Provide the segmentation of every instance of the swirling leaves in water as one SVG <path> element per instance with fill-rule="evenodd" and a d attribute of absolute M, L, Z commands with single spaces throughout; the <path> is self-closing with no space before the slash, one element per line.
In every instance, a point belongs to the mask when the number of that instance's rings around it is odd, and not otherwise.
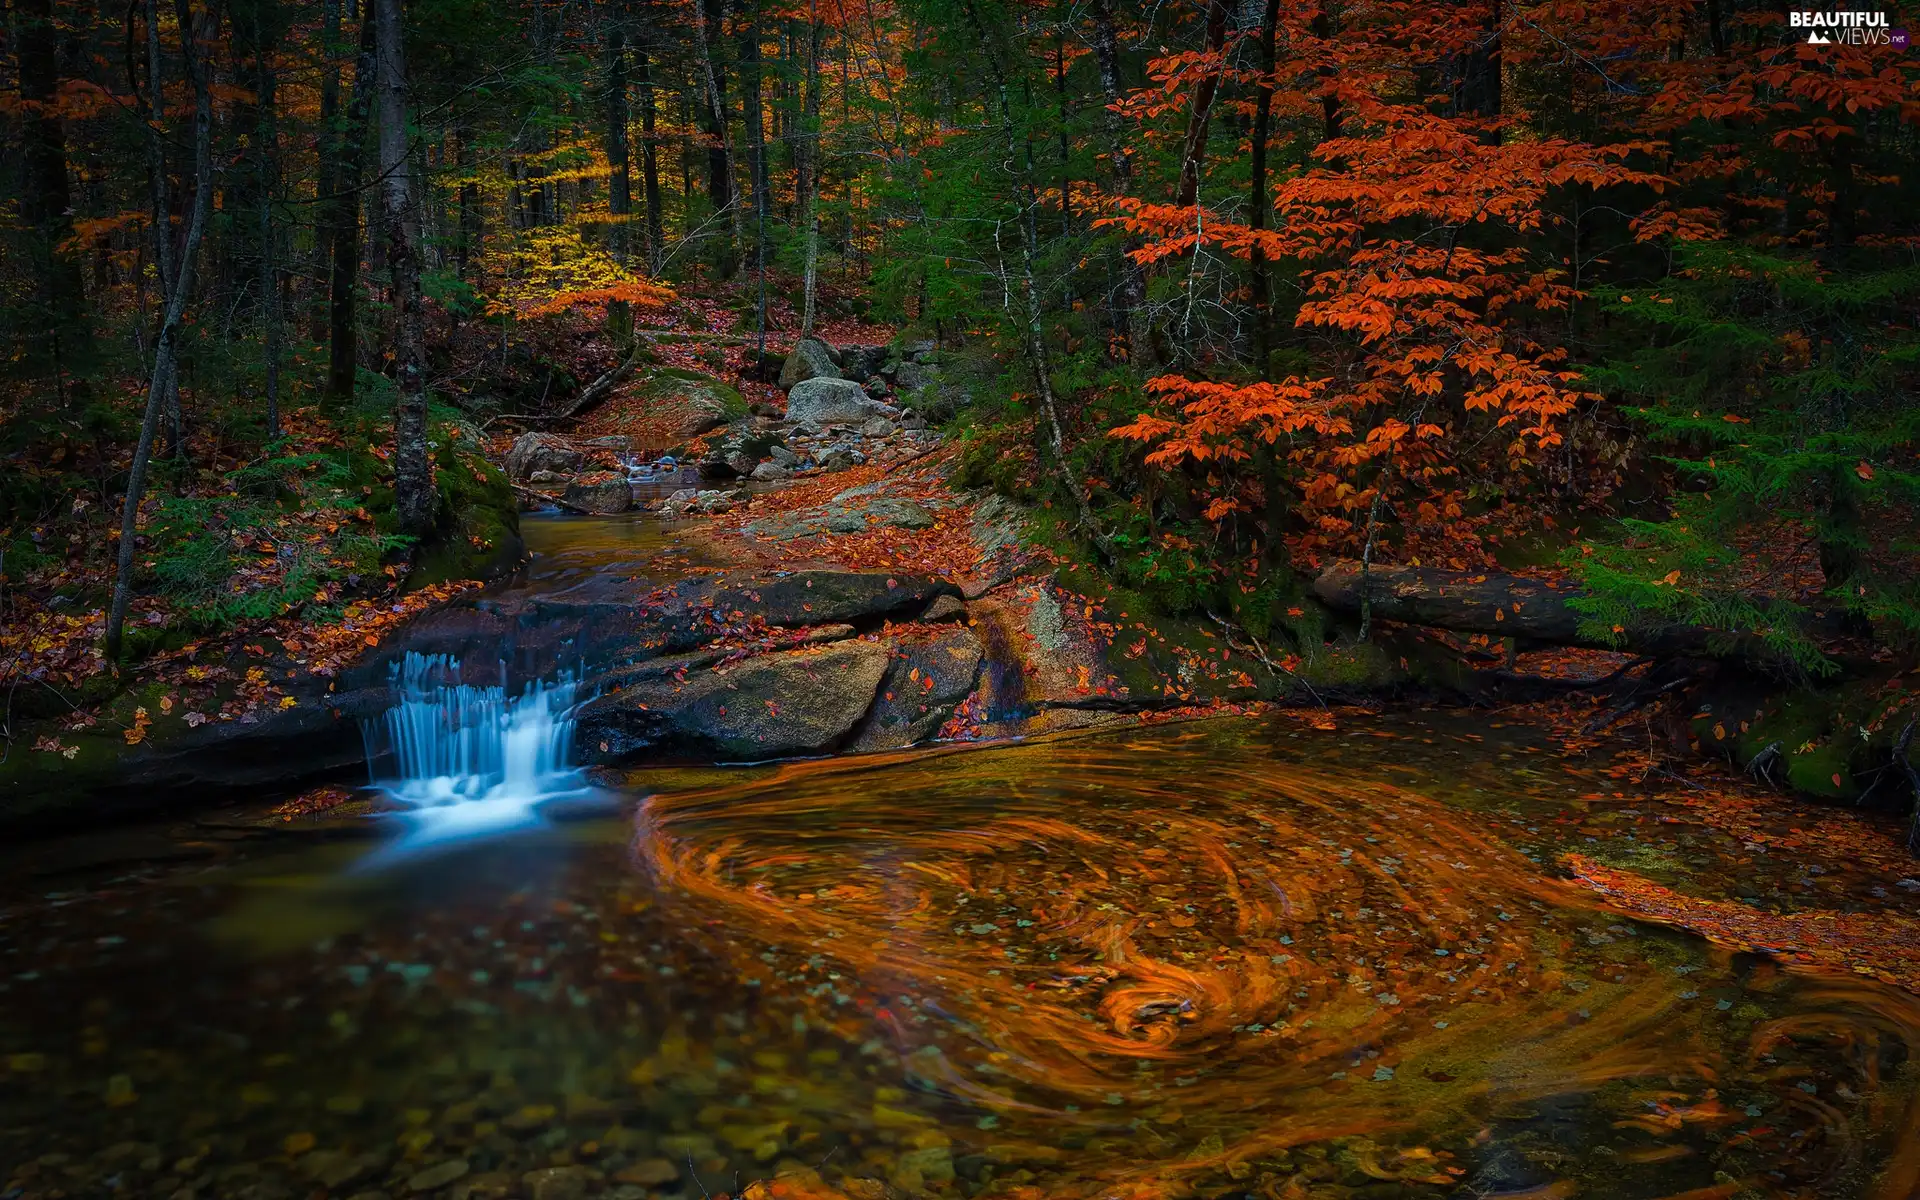
<path fill-rule="evenodd" d="M 1272 1190 L 1313 1177 L 1308 1148 L 1333 1143 L 1361 1172 L 1413 1183 L 1456 1185 L 1514 1105 L 1576 1094 L 1620 1113 L 1615 1134 L 1643 1165 L 1665 1161 L 1659 1141 L 1752 1169 L 1740 1185 L 1784 1193 L 1859 1173 L 1864 1146 L 1910 1128 L 1905 1099 L 1881 1088 L 1878 1063 L 1906 1058 L 1917 1014 L 1894 998 L 1829 989 L 1792 1033 L 1763 1023 L 1741 1049 L 1684 978 L 1649 961 L 1594 951 L 1584 930 L 1605 900 L 1561 881 L 1471 826 L 1472 816 L 1386 784 L 1214 755 L 1164 735 L 1128 743 L 1069 743 L 865 769 L 799 763 L 750 785 L 653 799 L 643 808 L 636 854 L 706 920 L 726 928 L 742 974 L 779 988 L 823 960 L 838 983 L 817 990 L 819 1019 L 888 1040 L 919 1084 L 979 1118 L 981 1148 L 1006 1163 L 1058 1163 L 1065 1144 L 1085 1194 L 1176 1194 L 1230 1179 Z M 1841 1101 L 1811 1100 L 1802 1051 L 1824 1052 L 1847 1037 L 1860 1063 Z M 1771 1094 L 1766 1123 L 1721 1098 L 1734 1085 Z M 1900 1197 L 1916 1152 L 1898 1151 L 1879 1192 Z"/>

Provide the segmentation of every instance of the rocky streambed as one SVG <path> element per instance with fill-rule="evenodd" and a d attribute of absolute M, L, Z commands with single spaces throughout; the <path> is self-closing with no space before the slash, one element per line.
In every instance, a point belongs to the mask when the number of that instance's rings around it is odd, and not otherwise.
<path fill-rule="evenodd" d="M 953 501 L 979 541 L 979 575 L 964 578 L 810 565 L 797 543 L 833 528 L 912 529 L 932 520 L 930 508 L 874 485 L 813 508 L 746 521 L 747 536 L 769 549 L 755 564 L 731 563 L 698 522 L 666 525 L 651 515 L 544 516 L 524 522 L 533 559 L 510 580 L 459 595 L 405 622 L 342 671 L 309 674 L 290 649 L 268 646 L 262 673 L 279 681 L 290 701 L 193 728 L 162 721 L 138 746 L 100 735 L 77 760 L 34 755 L 31 777 L 14 782 L 0 820 L 20 829 L 124 818 L 234 798 L 258 799 L 320 781 L 365 782 L 363 728 L 396 704 L 395 666 L 409 655 L 443 656 L 515 690 L 563 671 L 579 674 L 585 693 L 574 750 L 585 765 L 624 766 L 657 762 L 735 762 L 898 749 L 940 738 L 981 739 L 1091 726 L 1150 709 L 1276 696 L 1289 687 L 1287 676 L 1142 635 L 1127 642 L 1120 628 L 1044 574 L 1019 574 L 1000 507 Z"/>

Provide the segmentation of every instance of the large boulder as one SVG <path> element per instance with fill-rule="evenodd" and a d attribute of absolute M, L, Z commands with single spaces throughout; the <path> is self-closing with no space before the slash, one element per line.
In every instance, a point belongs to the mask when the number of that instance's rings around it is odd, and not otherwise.
<path fill-rule="evenodd" d="M 585 462 L 585 455 L 564 439 L 545 433 L 529 432 L 518 438 L 509 450 L 506 461 L 509 476 L 515 481 L 524 482 L 536 472 L 547 472 L 560 475 L 570 475 L 579 471 Z"/>
<path fill-rule="evenodd" d="M 873 417 L 888 415 L 886 407 L 871 398 L 859 384 L 843 379 L 813 378 L 796 383 L 788 393 L 787 419 L 793 423 L 817 428 L 830 424 L 861 425 Z"/>
<path fill-rule="evenodd" d="M 934 383 L 937 377 L 937 372 L 934 368 L 910 361 L 900 363 L 896 368 L 893 377 L 894 385 L 904 394 L 916 392 Z"/>
<path fill-rule="evenodd" d="M 855 345 L 839 347 L 840 360 L 843 365 L 843 373 L 847 378 L 865 384 L 879 375 L 890 354 L 888 347 L 881 345 Z"/>
<path fill-rule="evenodd" d="M 893 656 L 872 708 L 848 748 L 862 751 L 902 748 L 932 737 L 974 690 L 983 658 L 982 646 L 966 627 L 951 628 L 900 636 L 893 648 Z"/>
<path fill-rule="evenodd" d="M 631 390 L 631 401 L 621 407 L 637 419 L 619 424 L 639 435 L 640 448 L 651 451 L 665 449 L 749 415 L 749 405 L 738 390 L 717 379 L 698 372 L 673 368 L 659 368 Z"/>
<path fill-rule="evenodd" d="M 905 620 L 905 614 L 919 611 L 937 595 L 959 595 L 959 588 L 946 580 L 918 576 L 829 571 L 804 571 L 761 582 L 724 579 L 709 591 L 698 584 L 683 585 L 693 603 L 717 612 L 758 613 L 768 625 L 795 626 L 871 621 L 886 617 Z"/>
<path fill-rule="evenodd" d="M 708 479 L 732 479 L 750 476 L 756 466 L 780 440 L 778 430 L 759 428 L 753 421 L 737 422 L 718 437 L 710 441 L 708 451 L 697 464 L 702 476 Z"/>
<path fill-rule="evenodd" d="M 832 349 L 823 341 L 813 338 L 806 338 L 797 343 L 782 367 L 779 378 L 779 385 L 784 390 L 791 390 L 796 384 L 816 378 L 841 379 L 841 373 L 834 360 Z"/>
<path fill-rule="evenodd" d="M 632 485 L 623 477 L 609 473 L 599 473 L 573 481 L 564 491 L 563 498 L 567 504 L 590 513 L 606 515 L 628 512 L 632 507 L 633 495 Z"/>
<path fill-rule="evenodd" d="M 687 672 L 686 676 L 641 682 L 595 699 L 580 711 L 577 738 L 587 760 L 618 764 L 654 755 L 732 761 L 756 761 L 835 749 L 865 717 L 890 662 L 887 648 L 882 643 L 857 640 L 754 657 L 724 669 Z"/>

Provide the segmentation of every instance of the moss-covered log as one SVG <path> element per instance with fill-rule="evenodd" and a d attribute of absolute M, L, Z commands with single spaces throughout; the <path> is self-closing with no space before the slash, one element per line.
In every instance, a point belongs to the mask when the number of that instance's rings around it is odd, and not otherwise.
<path fill-rule="evenodd" d="M 1536 643 L 1623 650 L 1662 657 L 1740 658 L 1756 662 L 1776 661 L 1780 656 L 1761 631 L 1749 629 L 1717 629 L 1685 624 L 1644 624 L 1596 630 L 1573 602 L 1584 595 L 1578 588 L 1496 572 L 1464 572 L 1421 567 L 1375 565 L 1365 571 L 1357 561 L 1339 561 L 1327 567 L 1313 583 L 1314 594 L 1331 609 L 1358 614 L 1370 598 L 1371 617 L 1465 633 L 1515 638 Z M 1825 628 L 1827 619 L 1816 615 L 1814 633 L 1840 632 Z"/>

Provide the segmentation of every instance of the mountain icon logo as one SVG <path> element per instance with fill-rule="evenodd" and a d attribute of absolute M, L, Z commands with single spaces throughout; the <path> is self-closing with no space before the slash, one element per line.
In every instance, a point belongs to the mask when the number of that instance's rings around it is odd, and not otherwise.
<path fill-rule="evenodd" d="M 1809 33 L 1807 40 L 1807 44 L 1814 45 L 1827 45 L 1831 44 L 1829 38 L 1817 29 Z"/>

